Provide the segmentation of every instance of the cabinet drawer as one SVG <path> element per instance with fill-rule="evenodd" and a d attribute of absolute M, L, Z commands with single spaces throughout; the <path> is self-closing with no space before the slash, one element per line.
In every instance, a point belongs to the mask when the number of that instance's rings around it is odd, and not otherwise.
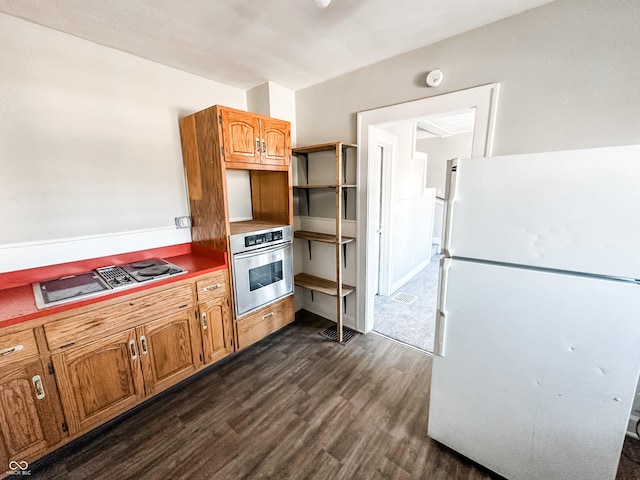
<path fill-rule="evenodd" d="M 198 302 L 202 303 L 213 300 L 217 298 L 227 296 L 228 294 L 228 274 L 226 270 L 222 270 L 203 280 L 196 282 Z"/>
<path fill-rule="evenodd" d="M 258 341 L 286 325 L 290 323 L 294 320 L 294 313 L 293 296 L 289 296 L 282 300 L 263 308 L 236 321 L 238 350 L 244 348 Z"/>
<path fill-rule="evenodd" d="M 21 361 L 27 358 L 38 356 L 39 352 L 33 330 L 27 330 L 6 335 L 0 335 L 0 367 L 7 365 L 16 361 Z"/>
<path fill-rule="evenodd" d="M 76 343 L 91 341 L 104 334 L 118 332 L 152 319 L 165 316 L 177 311 L 193 308 L 193 300 L 192 285 L 186 284 L 128 300 L 82 314 L 48 323 L 44 328 L 47 341 L 50 348 L 54 349 Z"/>

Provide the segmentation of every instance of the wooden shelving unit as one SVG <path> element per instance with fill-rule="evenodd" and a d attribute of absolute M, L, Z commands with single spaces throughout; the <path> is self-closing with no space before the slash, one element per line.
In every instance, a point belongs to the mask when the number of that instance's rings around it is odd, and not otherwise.
<path fill-rule="evenodd" d="M 335 234 L 329 234 L 304 230 L 294 231 L 294 237 L 308 241 L 310 257 L 312 242 L 335 244 L 335 280 L 325 279 L 305 273 L 300 273 L 294 277 L 294 285 L 310 290 L 312 294 L 317 292 L 336 297 L 337 341 L 342 344 L 343 338 L 343 302 L 346 310 L 346 297 L 356 289 L 352 286 L 342 283 L 342 272 L 346 256 L 346 244 L 353 242 L 356 238 L 342 235 L 342 224 L 343 212 L 346 218 L 347 189 L 354 189 L 357 185 L 344 183 L 346 176 L 346 159 L 348 149 L 356 148 L 356 145 L 336 142 L 293 148 L 293 154 L 304 159 L 306 178 L 309 179 L 309 161 L 313 158 L 311 154 L 323 152 L 335 152 L 335 183 L 328 183 L 316 184 L 310 183 L 295 185 L 294 189 L 305 193 L 307 201 L 307 213 L 310 214 L 310 200 L 309 191 L 315 189 L 335 189 Z"/>

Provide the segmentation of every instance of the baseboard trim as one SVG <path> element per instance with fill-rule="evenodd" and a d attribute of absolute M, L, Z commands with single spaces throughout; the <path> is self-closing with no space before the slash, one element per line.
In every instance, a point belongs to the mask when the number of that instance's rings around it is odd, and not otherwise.
<path fill-rule="evenodd" d="M 336 322 L 335 317 L 336 314 L 335 309 L 325 308 L 321 307 L 316 304 L 309 304 L 312 302 L 304 302 L 301 308 L 331 321 L 335 323 Z M 355 317 L 349 315 L 343 314 L 343 325 L 359 332 L 360 333 L 364 333 L 357 328 L 356 323 Z"/>
<path fill-rule="evenodd" d="M 407 283 L 421 271 L 429 265 L 431 260 L 431 256 L 423 261 L 415 267 L 407 274 L 397 281 L 392 284 L 391 289 L 391 293 L 394 293 L 403 286 Z"/>

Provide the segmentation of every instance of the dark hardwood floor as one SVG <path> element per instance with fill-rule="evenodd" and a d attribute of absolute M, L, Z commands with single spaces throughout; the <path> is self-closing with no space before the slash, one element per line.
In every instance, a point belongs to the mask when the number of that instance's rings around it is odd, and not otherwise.
<path fill-rule="evenodd" d="M 431 357 L 374 334 L 359 337 L 345 348 L 318 335 L 330 322 L 302 311 L 296 322 L 268 338 L 142 406 L 121 418 L 32 465 L 32 478 L 55 479 L 370 479 L 498 479 L 494 475 L 427 437 L 427 422 Z M 640 480 L 640 468 L 623 456 L 617 480 Z M 628 454 L 640 456 L 640 448 L 634 444 L 624 447 Z"/>

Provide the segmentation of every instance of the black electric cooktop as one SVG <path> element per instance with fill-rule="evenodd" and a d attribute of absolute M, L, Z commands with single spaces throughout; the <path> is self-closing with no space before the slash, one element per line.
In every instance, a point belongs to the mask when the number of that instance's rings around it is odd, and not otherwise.
<path fill-rule="evenodd" d="M 92 297 L 100 296 L 113 290 L 129 287 L 133 287 L 142 283 L 158 280 L 169 276 L 186 273 L 183 269 L 162 259 L 153 258 L 118 266 L 109 266 L 98 268 L 94 271 L 75 275 L 67 276 L 47 281 L 34 283 L 33 288 L 36 305 L 39 309 Z"/>

